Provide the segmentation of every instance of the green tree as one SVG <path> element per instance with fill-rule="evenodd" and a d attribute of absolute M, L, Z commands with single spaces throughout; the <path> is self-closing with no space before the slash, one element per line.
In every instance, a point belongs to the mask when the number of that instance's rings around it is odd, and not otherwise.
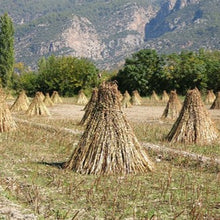
<path fill-rule="evenodd" d="M 0 75 L 2 86 L 5 87 L 9 86 L 11 78 L 13 72 L 14 60 L 14 29 L 13 24 L 11 19 L 6 12 L 5 14 L 0 17 Z"/>
<path fill-rule="evenodd" d="M 46 59 L 42 58 L 39 62 L 38 76 L 38 80 L 39 90 L 52 93 L 54 90 L 58 91 L 62 95 L 71 96 L 78 93 L 79 89 L 87 90 L 91 90 L 91 88 L 96 86 L 99 82 L 98 75 L 98 70 L 93 63 L 86 59 L 82 58 L 80 59 L 75 57 L 67 56 L 60 57 L 56 57 L 53 55 Z"/>
<path fill-rule="evenodd" d="M 162 86 L 160 85 L 164 83 L 164 74 L 163 69 L 164 61 L 161 55 L 160 57 L 155 50 L 145 49 L 133 54 L 131 58 L 126 59 L 124 67 L 121 71 L 120 69 L 115 79 L 119 82 L 119 89 L 123 92 L 127 89 L 130 93 L 134 90 L 138 90 L 142 95 L 146 95 L 150 94 L 154 90 L 160 93 Z"/>

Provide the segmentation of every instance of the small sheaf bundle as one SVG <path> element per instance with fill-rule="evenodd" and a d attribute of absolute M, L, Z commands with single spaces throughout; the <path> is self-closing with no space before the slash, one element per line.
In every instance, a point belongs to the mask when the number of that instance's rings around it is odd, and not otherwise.
<path fill-rule="evenodd" d="M 211 104 L 215 101 L 216 97 L 213 91 L 214 90 L 208 90 L 208 91 L 205 102 L 207 104 Z"/>
<path fill-rule="evenodd" d="M 177 118 L 179 115 L 182 105 L 179 99 L 178 98 L 176 91 L 171 91 L 170 94 L 169 99 L 167 103 L 166 108 L 165 108 L 161 118 L 164 119 L 169 119 L 173 120 L 177 119 Z"/>
<path fill-rule="evenodd" d="M 63 103 L 63 102 L 57 91 L 53 91 L 53 93 L 51 97 L 52 102 L 55 104 Z"/>
<path fill-rule="evenodd" d="M 77 104 L 80 105 L 86 105 L 88 103 L 88 99 L 82 90 L 80 90 L 77 98 Z"/>
<path fill-rule="evenodd" d="M 169 98 L 169 96 L 165 90 L 164 90 L 161 98 L 162 102 L 166 102 L 164 103 L 168 102 Z"/>
<path fill-rule="evenodd" d="M 220 109 L 220 92 L 218 92 L 215 100 L 212 105 L 210 109 Z"/>
<path fill-rule="evenodd" d="M 20 92 L 20 93 L 11 107 L 10 110 L 14 112 L 22 111 L 26 111 L 28 109 L 30 102 L 24 90 Z"/>
<path fill-rule="evenodd" d="M 131 101 L 130 103 L 131 97 L 127 90 L 126 90 L 123 96 L 123 98 L 121 102 L 123 108 L 127 108 L 132 106 Z"/>
<path fill-rule="evenodd" d="M 54 105 L 54 104 L 50 97 L 49 93 L 46 93 L 46 95 L 43 101 L 46 106 L 50 107 Z"/>
<path fill-rule="evenodd" d="M 142 101 L 141 97 L 137 90 L 134 90 L 132 93 L 131 101 L 132 105 L 141 105 L 141 101 Z"/>
<path fill-rule="evenodd" d="M 50 116 L 50 113 L 46 106 L 42 100 L 42 98 L 40 94 L 40 92 L 37 92 L 29 107 L 26 112 L 27 115 L 30 116 Z"/>
<path fill-rule="evenodd" d="M 151 100 L 154 101 L 159 102 L 159 98 L 155 91 L 153 90 L 151 97 Z"/>

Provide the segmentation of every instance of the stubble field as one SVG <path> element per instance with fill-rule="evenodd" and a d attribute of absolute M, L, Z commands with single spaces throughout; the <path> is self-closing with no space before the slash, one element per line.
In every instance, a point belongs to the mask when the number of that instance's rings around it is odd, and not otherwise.
<path fill-rule="evenodd" d="M 162 157 L 153 151 L 149 151 L 149 156 L 156 165 L 156 170 L 144 175 L 106 176 L 81 175 L 70 171 L 61 169 L 60 164 L 69 159 L 85 127 L 77 125 L 84 114 L 83 107 L 75 105 L 75 99 L 64 98 L 64 104 L 59 104 L 49 108 L 51 117 L 34 117 L 28 118 L 22 113 L 13 113 L 13 117 L 17 120 L 17 130 L 10 133 L 2 133 L 0 141 L 0 219 L 132 219 L 220 219 L 220 203 L 219 186 L 220 180 L 219 167 L 215 164 L 204 164 L 199 161 L 194 161 L 179 157 Z M 212 158 L 220 158 L 220 143 L 216 143 L 210 146 L 197 146 L 171 145 L 164 140 L 172 126 L 173 121 L 162 121 L 160 117 L 165 107 L 165 103 L 152 103 L 145 98 L 143 106 L 134 106 L 124 111 L 140 142 L 146 142 L 195 153 Z M 220 129 L 220 110 L 208 110 L 218 129 Z M 26 120 L 33 123 L 24 123 L 20 120 Z M 50 126 L 51 130 L 43 125 Z M 72 132 L 66 132 L 69 128 Z M 42 125 L 37 127 L 33 124 Z"/>

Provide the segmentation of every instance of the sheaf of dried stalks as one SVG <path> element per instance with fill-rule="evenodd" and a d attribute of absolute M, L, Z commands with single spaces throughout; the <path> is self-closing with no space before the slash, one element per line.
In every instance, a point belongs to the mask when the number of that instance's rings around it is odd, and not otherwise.
<path fill-rule="evenodd" d="M 11 113 L 5 100 L 5 97 L 1 92 L 0 97 L 0 132 L 9 132 L 15 130 L 16 128 L 17 127 L 15 122 L 12 117 Z"/>
<path fill-rule="evenodd" d="M 40 92 L 37 92 L 29 107 L 26 112 L 27 115 L 30 116 L 50 116 L 50 112 L 49 111 L 42 100 L 42 98 L 40 94 Z"/>
<path fill-rule="evenodd" d="M 19 111 L 26 111 L 28 109 L 30 102 L 24 90 L 20 92 L 20 93 L 11 107 L 10 110 L 14 112 Z"/>
<path fill-rule="evenodd" d="M 92 116 L 88 122 L 85 130 L 79 141 L 78 145 L 74 150 L 70 160 L 64 164 L 64 168 L 70 169 L 82 174 L 115 174 L 144 173 L 150 171 L 154 168 L 154 164 L 150 161 L 146 151 L 142 148 L 137 139 L 125 116 L 121 110 L 121 105 L 119 99 L 117 85 L 114 83 L 102 83 L 99 88 L 97 101 L 92 113 Z"/>
<path fill-rule="evenodd" d="M 46 93 L 46 95 L 43 101 L 46 106 L 50 107 L 54 105 L 54 104 L 50 97 L 49 93 Z"/>
<path fill-rule="evenodd" d="M 85 112 L 82 119 L 81 120 L 79 124 L 82 125 L 86 124 L 89 120 L 92 114 L 94 107 L 95 107 L 98 96 L 98 89 L 96 88 L 94 89 L 93 90 L 92 95 L 88 103 L 87 104 L 84 109 L 85 109 Z"/>
<path fill-rule="evenodd" d="M 126 90 L 123 96 L 123 98 L 121 102 L 122 107 L 125 108 L 131 107 L 132 105 L 130 101 L 131 99 L 131 97 L 127 90 Z"/>
<path fill-rule="evenodd" d="M 209 144 L 218 140 L 219 136 L 219 132 L 215 127 L 202 101 L 200 93 L 197 89 L 193 89 L 188 91 L 182 108 L 179 116 L 173 126 L 167 137 L 168 141 L 173 142 L 178 142 L 186 144 L 198 144 L 202 145 L 205 144 Z"/>
<path fill-rule="evenodd" d="M 52 102 L 55 104 L 63 103 L 63 102 L 60 96 L 59 97 L 59 93 L 57 91 L 53 91 L 53 93 L 51 97 Z"/>
<path fill-rule="evenodd" d="M 179 99 L 178 98 L 176 91 L 171 91 L 170 94 L 169 99 L 167 103 L 166 108 L 165 108 L 161 118 L 164 119 L 169 119 L 173 120 L 177 119 L 177 118 L 179 115 L 182 105 Z"/>
<path fill-rule="evenodd" d="M 80 90 L 77 98 L 77 104 L 80 105 L 86 105 L 88 103 L 88 99 L 82 90 Z"/>
<path fill-rule="evenodd" d="M 211 109 L 220 109 L 220 92 L 218 92 L 215 100 L 211 106 L 210 110 Z"/>
<path fill-rule="evenodd" d="M 141 105 L 142 98 L 141 97 L 137 90 L 134 90 L 132 93 L 131 101 L 132 105 L 138 106 L 136 105 Z"/>

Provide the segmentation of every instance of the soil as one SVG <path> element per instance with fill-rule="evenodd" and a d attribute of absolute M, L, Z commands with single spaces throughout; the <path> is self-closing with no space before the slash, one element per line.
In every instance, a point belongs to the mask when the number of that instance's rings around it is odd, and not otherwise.
<path fill-rule="evenodd" d="M 125 113 L 129 121 L 136 122 L 155 121 L 159 120 L 165 108 L 165 104 L 164 106 L 133 106 L 130 108 L 124 108 L 123 110 Z M 51 117 L 55 119 L 65 119 L 80 120 L 83 116 L 84 112 L 83 110 L 84 106 L 82 106 L 71 104 L 61 104 L 50 107 L 49 106 L 49 110 L 52 116 Z M 206 106 L 210 115 L 212 119 L 216 120 L 220 120 L 220 110 L 210 110 L 209 107 L 211 106 Z"/>

